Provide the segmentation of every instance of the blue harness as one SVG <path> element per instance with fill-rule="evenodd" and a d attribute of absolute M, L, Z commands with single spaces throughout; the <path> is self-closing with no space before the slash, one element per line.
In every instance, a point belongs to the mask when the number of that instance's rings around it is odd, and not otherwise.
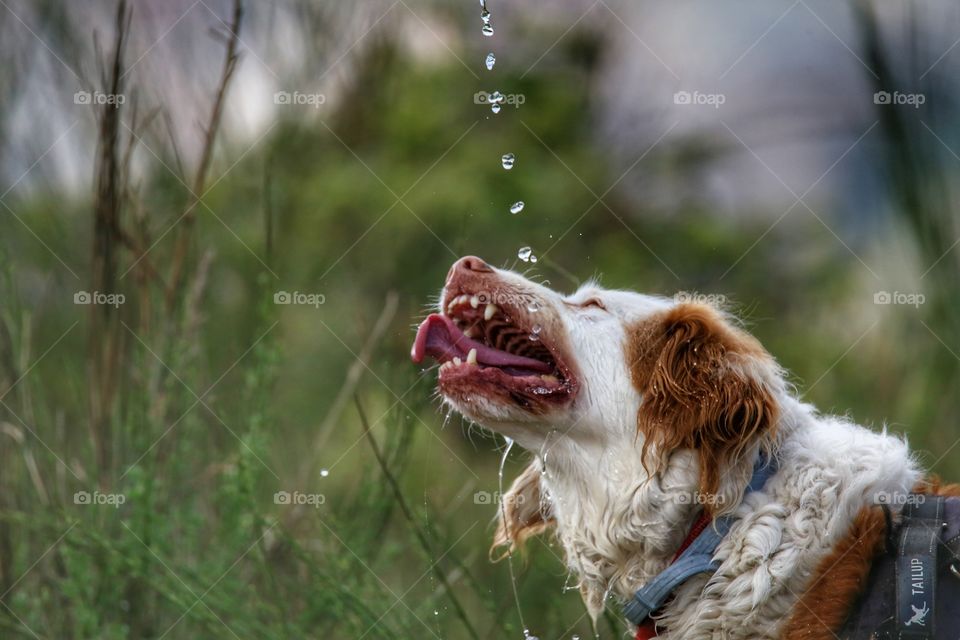
<path fill-rule="evenodd" d="M 720 564 L 712 559 L 716 549 L 733 524 L 734 519 L 730 514 L 716 519 L 712 524 L 707 526 L 669 566 L 636 592 L 633 597 L 623 608 L 624 616 L 636 625 L 640 625 L 665 602 L 672 592 L 692 576 L 706 572 L 716 572 Z M 758 491 L 777 470 L 776 459 L 768 460 L 762 453 L 758 455 L 746 493 Z"/>

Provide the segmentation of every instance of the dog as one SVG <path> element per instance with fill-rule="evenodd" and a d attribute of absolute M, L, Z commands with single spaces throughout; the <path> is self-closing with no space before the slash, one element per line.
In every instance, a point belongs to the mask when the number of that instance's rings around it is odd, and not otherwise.
<path fill-rule="evenodd" d="M 694 575 L 678 586 L 655 612 L 654 634 L 659 638 L 832 639 L 848 618 L 907 495 L 960 495 L 960 487 L 926 477 L 904 439 L 856 425 L 847 418 L 822 414 L 798 399 L 774 358 L 730 316 L 713 305 L 585 285 L 571 295 L 561 294 L 510 271 L 495 268 L 470 255 L 452 265 L 441 294 L 439 310 L 421 323 L 410 355 L 417 364 L 429 356 L 440 362 L 437 385 L 445 403 L 469 420 L 515 441 L 534 456 L 501 500 L 493 548 L 513 553 L 530 537 L 551 530 L 563 548 L 569 570 L 578 577 L 583 600 L 595 623 L 610 599 L 625 602 L 670 566 L 698 519 L 702 530 L 723 519 L 730 527 L 711 553 L 713 570 Z M 759 462 L 766 470 L 762 487 L 751 487 Z"/>

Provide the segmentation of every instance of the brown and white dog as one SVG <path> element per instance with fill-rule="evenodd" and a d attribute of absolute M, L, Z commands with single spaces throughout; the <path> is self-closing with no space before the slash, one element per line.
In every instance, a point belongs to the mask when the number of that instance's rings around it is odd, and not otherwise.
<path fill-rule="evenodd" d="M 428 355 L 440 361 L 438 388 L 447 403 L 468 419 L 514 440 L 533 454 L 533 460 L 505 495 L 493 546 L 515 549 L 529 536 L 554 529 L 591 615 L 596 619 L 609 597 L 623 601 L 666 567 L 700 513 L 733 515 L 734 525 L 716 550 L 719 571 L 693 577 L 680 587 L 657 615 L 659 638 L 691 640 L 696 638 L 795 639 L 835 638 L 885 537 L 884 501 L 897 510 L 898 498 L 920 488 L 931 491 L 903 439 L 863 428 L 842 417 L 823 415 L 794 396 L 776 362 L 755 339 L 714 306 L 588 286 L 566 296 L 474 257 L 464 257 L 450 268 L 438 311 L 421 324 L 411 354 L 416 363 Z M 778 459 L 777 471 L 759 492 L 744 492 L 760 450 Z"/>

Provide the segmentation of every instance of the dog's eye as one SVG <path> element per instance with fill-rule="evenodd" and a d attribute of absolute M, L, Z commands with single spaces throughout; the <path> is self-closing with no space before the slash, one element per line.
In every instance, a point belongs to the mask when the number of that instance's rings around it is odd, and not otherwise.
<path fill-rule="evenodd" d="M 595 298 L 590 298 L 580 304 L 581 307 L 586 308 L 594 307 L 602 310 L 606 310 L 606 308 L 602 301 L 598 298 L 594 297 Z"/>

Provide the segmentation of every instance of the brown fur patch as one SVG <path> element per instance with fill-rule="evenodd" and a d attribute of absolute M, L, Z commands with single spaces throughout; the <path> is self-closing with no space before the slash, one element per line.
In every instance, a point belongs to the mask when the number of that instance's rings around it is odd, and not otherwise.
<path fill-rule="evenodd" d="M 662 453 L 678 449 L 695 449 L 698 453 L 701 465 L 700 487 L 703 492 L 712 494 L 718 491 L 722 474 L 758 438 L 772 433 L 778 417 L 777 405 L 760 372 L 766 366 L 774 366 L 769 356 L 754 338 L 730 325 L 718 311 L 706 305 L 687 303 L 629 329 L 626 352 L 633 382 L 644 398 L 638 416 L 638 431 L 644 438 L 643 450 L 644 464 L 650 447 Z"/>
<path fill-rule="evenodd" d="M 960 484 L 951 483 L 949 484 L 944 484 L 940 477 L 936 474 L 930 474 L 914 486 L 913 492 L 928 495 L 932 495 L 954 497 L 960 497 Z"/>
<path fill-rule="evenodd" d="M 865 507 L 857 514 L 848 533 L 819 564 L 811 579 L 810 585 L 799 598 L 786 629 L 784 640 L 835 640 L 837 632 L 844 623 L 853 605 L 865 586 L 874 557 L 884 550 L 886 527 L 884 515 L 881 507 Z"/>
<path fill-rule="evenodd" d="M 497 527 L 489 554 L 493 561 L 502 560 L 515 550 L 521 549 L 524 542 L 529 538 L 544 532 L 554 525 L 555 521 L 545 508 L 540 486 L 541 473 L 536 463 L 531 463 L 515 480 L 505 495 L 501 497 L 501 502 L 497 517 Z"/>
<path fill-rule="evenodd" d="M 865 507 L 858 513 L 847 536 L 836 545 L 831 553 L 822 560 L 812 578 L 811 586 L 803 593 L 795 608 L 787 628 L 785 640 L 833 640 L 848 616 L 853 605 L 865 586 L 875 556 L 883 552 L 886 533 L 886 524 L 882 509 L 878 507 Z M 937 475 L 932 474 L 919 482 L 912 490 L 916 493 L 960 497 L 960 484 L 944 484 Z"/>

